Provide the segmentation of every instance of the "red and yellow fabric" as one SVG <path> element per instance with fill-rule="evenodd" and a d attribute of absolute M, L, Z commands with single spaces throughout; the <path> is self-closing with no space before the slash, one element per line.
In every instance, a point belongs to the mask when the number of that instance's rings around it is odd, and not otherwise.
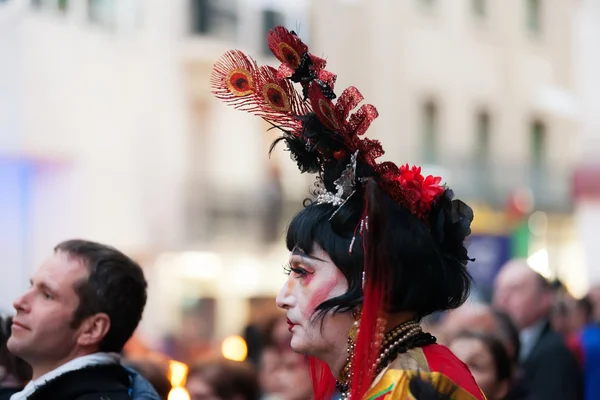
<path fill-rule="evenodd" d="M 485 400 L 485 397 L 477 385 L 467 366 L 462 362 L 443 345 L 434 344 L 420 348 L 414 349 L 402 354 L 383 371 L 379 375 L 364 397 L 365 400 L 418 400 L 409 392 L 409 380 L 420 373 L 422 379 L 430 381 L 440 393 L 452 393 L 451 397 L 455 400 Z"/>

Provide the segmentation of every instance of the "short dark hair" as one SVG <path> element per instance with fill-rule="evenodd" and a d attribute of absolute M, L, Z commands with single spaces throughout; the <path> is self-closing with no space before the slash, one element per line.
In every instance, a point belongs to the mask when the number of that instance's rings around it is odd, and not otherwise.
<path fill-rule="evenodd" d="M 79 297 L 79 304 L 73 316 L 72 327 L 77 328 L 84 319 L 98 313 L 106 313 L 110 319 L 110 329 L 99 345 L 99 350 L 109 352 L 120 352 L 139 324 L 147 300 L 147 284 L 141 267 L 131 259 L 114 248 L 101 244 L 83 240 L 67 240 L 55 246 L 55 252 L 63 252 L 78 259 L 88 268 L 89 277 L 77 283 L 74 288 Z"/>
<path fill-rule="evenodd" d="M 386 311 L 391 312 L 407 311 L 416 313 L 419 318 L 434 312 L 457 308 L 467 299 L 470 289 L 471 279 L 466 267 L 466 250 L 460 238 L 452 237 L 455 242 L 450 243 L 450 233 L 446 242 L 441 243 L 431 231 L 437 227 L 431 227 L 411 213 L 408 209 L 401 207 L 382 191 L 378 191 L 378 197 L 375 201 L 383 223 L 379 235 L 381 240 L 369 247 L 370 251 L 385 253 L 390 273 L 389 291 Z M 345 294 L 326 301 L 317 307 L 317 316 L 329 310 L 340 312 L 349 311 L 363 302 L 362 277 L 365 256 L 362 236 L 356 233 L 363 214 L 364 200 L 357 195 L 352 197 L 339 209 L 331 204 L 309 204 L 294 217 L 288 229 L 286 243 L 290 251 L 297 247 L 307 253 L 312 253 L 315 243 L 325 251 L 347 279 L 349 287 Z M 450 198 L 443 195 L 438 201 L 440 206 L 449 206 Z M 352 252 L 349 251 L 352 242 Z"/>
<path fill-rule="evenodd" d="M 454 340 L 462 338 L 479 340 L 489 351 L 493 359 L 496 371 L 496 378 L 499 383 L 505 380 L 510 381 L 513 375 L 513 364 L 506 348 L 496 336 L 486 333 L 466 330 L 459 333 Z"/>

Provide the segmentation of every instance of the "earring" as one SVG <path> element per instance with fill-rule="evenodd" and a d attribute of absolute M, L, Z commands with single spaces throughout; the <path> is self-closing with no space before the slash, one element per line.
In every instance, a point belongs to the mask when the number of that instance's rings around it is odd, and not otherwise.
<path fill-rule="evenodd" d="M 354 343 L 355 342 L 358 335 L 358 329 L 360 324 L 360 320 L 362 313 L 362 309 L 360 308 L 355 308 L 351 313 L 354 320 L 353 324 L 349 332 L 349 340 Z"/>

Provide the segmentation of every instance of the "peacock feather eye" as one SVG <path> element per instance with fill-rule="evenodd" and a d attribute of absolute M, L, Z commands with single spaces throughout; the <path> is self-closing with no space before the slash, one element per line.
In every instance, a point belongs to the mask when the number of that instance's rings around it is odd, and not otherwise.
<path fill-rule="evenodd" d="M 290 104 L 288 96 L 282 87 L 274 83 L 268 83 L 263 86 L 262 92 L 264 100 L 271 107 L 276 110 L 285 112 L 291 110 Z"/>
<path fill-rule="evenodd" d="M 285 60 L 292 69 L 297 69 L 300 63 L 301 57 L 288 43 L 282 42 L 279 45 L 279 60 Z"/>
<path fill-rule="evenodd" d="M 226 79 L 227 85 L 232 94 L 239 97 L 246 96 L 254 93 L 254 82 L 250 71 L 242 69 L 232 69 L 228 74 Z"/>

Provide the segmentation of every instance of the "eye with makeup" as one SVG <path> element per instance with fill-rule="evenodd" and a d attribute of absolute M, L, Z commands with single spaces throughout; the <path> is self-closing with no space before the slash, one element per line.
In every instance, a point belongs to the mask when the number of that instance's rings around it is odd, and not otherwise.
<path fill-rule="evenodd" d="M 310 272 L 306 270 L 303 268 L 295 266 L 290 263 L 288 263 L 283 266 L 284 272 L 286 275 L 291 276 L 297 278 L 301 278 L 306 276 L 307 275 L 312 274 L 315 272 Z"/>

